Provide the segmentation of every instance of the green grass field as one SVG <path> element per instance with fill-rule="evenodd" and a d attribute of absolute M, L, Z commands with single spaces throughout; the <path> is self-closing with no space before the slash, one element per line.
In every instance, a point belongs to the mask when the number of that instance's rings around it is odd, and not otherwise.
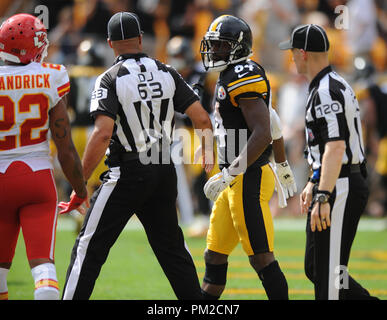
<path fill-rule="evenodd" d="M 132 228 L 124 231 L 111 251 L 108 260 L 104 266 L 98 279 L 91 299 L 98 300 L 162 300 L 176 299 L 169 285 L 148 244 L 142 228 Z M 359 230 L 353 246 L 349 268 L 350 274 L 373 294 L 381 299 L 387 300 L 387 229 L 382 227 L 387 221 L 363 219 L 360 226 L 365 226 Z M 279 219 L 274 221 L 276 226 L 275 243 L 275 253 L 288 282 L 291 299 L 308 300 L 314 299 L 313 286 L 303 273 L 303 265 L 305 238 L 303 220 L 283 220 Z M 261 283 L 255 273 L 250 266 L 246 257 L 239 245 L 230 257 L 227 285 L 222 299 L 265 300 L 266 296 Z M 8 277 L 9 300 L 32 300 L 34 287 L 25 252 L 24 242 L 20 236 L 12 267 Z M 56 246 L 56 262 L 59 285 L 63 289 L 67 267 L 69 263 L 71 250 L 76 237 L 75 232 L 71 230 L 72 222 L 71 217 L 64 218 L 59 218 Z M 204 272 L 203 252 L 205 245 L 205 239 L 185 238 L 196 263 L 200 281 Z M 130 221 L 129 225 L 136 225 L 135 221 Z"/>

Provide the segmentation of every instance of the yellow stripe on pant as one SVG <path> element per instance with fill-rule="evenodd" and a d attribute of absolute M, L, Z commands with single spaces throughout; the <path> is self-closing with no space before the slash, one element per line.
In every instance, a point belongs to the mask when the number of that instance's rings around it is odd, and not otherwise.
<path fill-rule="evenodd" d="M 387 175 L 387 137 L 385 137 L 381 139 L 379 143 L 377 160 L 375 164 L 375 168 L 377 172 L 381 175 Z"/>
<path fill-rule="evenodd" d="M 275 181 L 273 172 L 268 164 L 261 167 L 249 167 L 245 174 L 237 176 L 231 184 L 220 194 L 213 207 L 207 239 L 207 248 L 212 251 L 228 255 L 230 254 L 239 242 L 241 242 L 243 249 L 248 256 L 264 252 L 272 252 L 274 248 L 274 233 L 272 217 L 269 206 L 269 202 L 273 194 Z"/>

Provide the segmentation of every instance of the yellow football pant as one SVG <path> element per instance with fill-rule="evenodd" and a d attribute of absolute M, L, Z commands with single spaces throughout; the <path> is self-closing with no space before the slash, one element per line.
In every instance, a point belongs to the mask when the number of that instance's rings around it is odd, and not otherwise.
<path fill-rule="evenodd" d="M 240 241 L 244 250 L 248 256 L 259 253 L 268 252 L 272 252 L 274 248 L 274 233 L 272 217 L 269 206 L 269 202 L 274 192 L 275 181 L 273 172 L 269 165 L 265 165 L 261 167 L 248 168 L 245 174 L 237 176 L 233 181 L 219 196 L 214 204 L 210 220 L 210 225 L 207 237 L 207 248 L 212 251 L 228 255 L 230 254 Z"/>

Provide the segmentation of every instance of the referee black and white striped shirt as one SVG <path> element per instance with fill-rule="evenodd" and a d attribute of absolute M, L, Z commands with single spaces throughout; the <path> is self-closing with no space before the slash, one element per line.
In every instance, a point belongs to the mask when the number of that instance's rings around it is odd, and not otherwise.
<path fill-rule="evenodd" d="M 109 160 L 118 154 L 127 153 L 139 154 L 146 153 L 155 145 L 165 145 L 169 146 L 171 142 L 175 123 L 174 116 L 175 111 L 182 113 L 194 102 L 200 99 L 192 89 L 173 68 L 149 57 L 143 53 L 138 54 L 127 54 L 117 57 L 114 65 L 97 78 L 91 100 L 90 113 L 93 118 L 98 114 L 107 115 L 115 120 L 114 130 L 109 147 L 106 153 Z"/>
<path fill-rule="evenodd" d="M 365 159 L 359 106 L 355 95 L 349 84 L 329 66 L 319 72 L 310 84 L 306 112 L 306 125 L 305 129 L 306 133 L 307 149 L 306 148 L 307 159 L 313 170 L 320 170 L 326 142 L 337 140 L 345 140 L 346 150 L 342 160 L 342 164 L 361 164 Z"/>

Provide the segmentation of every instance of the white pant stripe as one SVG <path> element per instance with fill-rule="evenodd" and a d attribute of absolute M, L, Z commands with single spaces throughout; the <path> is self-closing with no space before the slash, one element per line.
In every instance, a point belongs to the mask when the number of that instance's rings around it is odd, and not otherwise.
<path fill-rule="evenodd" d="M 56 231 L 57 221 L 58 215 L 56 207 L 54 212 L 55 216 L 55 218 L 53 222 L 53 225 L 51 235 L 51 241 L 49 257 L 50 259 L 54 260 L 55 241 Z M 54 170 L 50 169 L 50 173 L 52 181 L 52 183 L 55 189 L 56 199 L 56 203 L 58 203 L 57 192 L 55 180 L 53 175 L 53 171 Z"/>
<path fill-rule="evenodd" d="M 97 228 L 102 214 L 106 204 L 109 198 L 115 187 L 120 176 L 120 170 L 117 166 L 117 168 L 111 168 L 110 178 L 103 186 L 90 213 L 84 233 L 80 239 L 78 245 L 76 258 L 72 267 L 64 292 L 63 299 L 66 300 L 70 300 L 73 298 L 74 294 L 78 281 L 83 263 L 88 247 L 90 241 L 93 236 L 95 231 Z"/>
<path fill-rule="evenodd" d="M 340 250 L 341 246 L 342 232 L 345 208 L 348 195 L 349 191 L 349 177 L 339 178 L 336 183 L 336 196 L 333 208 L 331 210 L 331 219 L 329 253 L 329 275 L 328 298 L 330 300 L 339 300 L 339 285 L 338 281 L 339 273 L 336 271 L 340 269 Z"/>

